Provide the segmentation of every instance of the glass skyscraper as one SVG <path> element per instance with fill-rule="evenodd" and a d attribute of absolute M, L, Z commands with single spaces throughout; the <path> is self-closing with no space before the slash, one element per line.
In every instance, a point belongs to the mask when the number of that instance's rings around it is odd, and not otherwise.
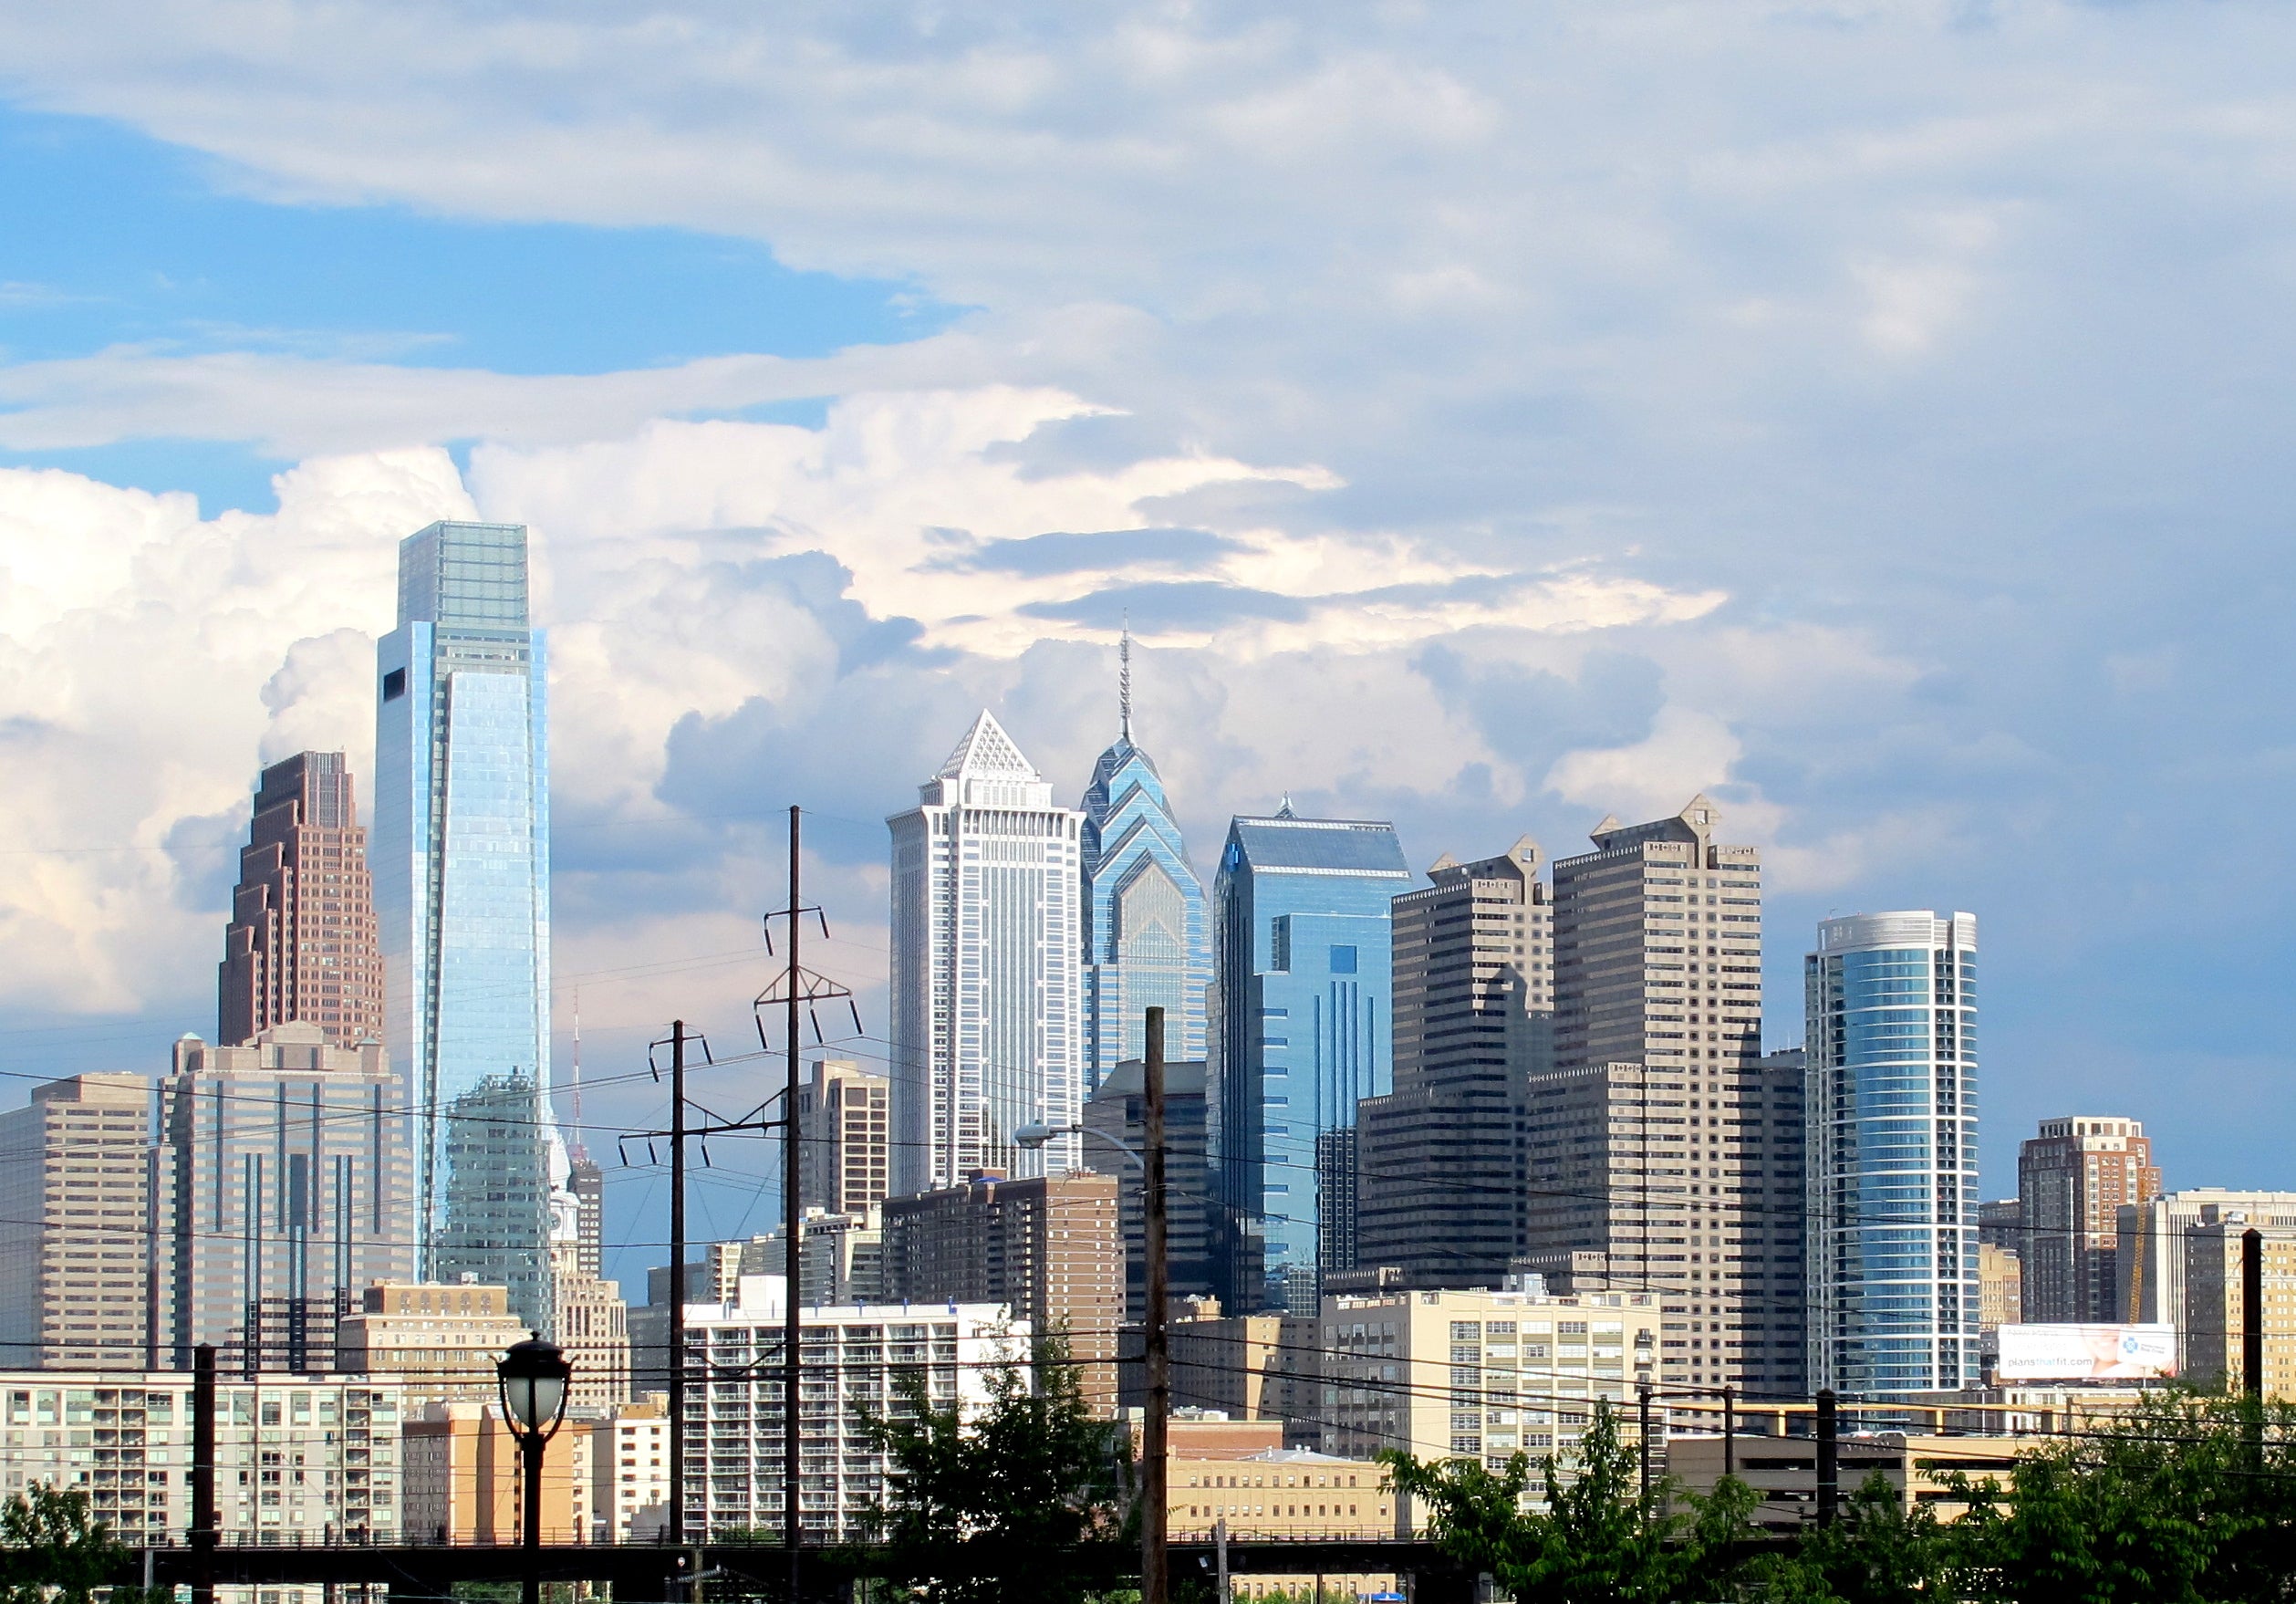
<path fill-rule="evenodd" d="M 1081 851 L 1085 952 L 1084 991 L 1087 1097 L 1124 1061 L 1142 1057 L 1145 1009 L 1158 1005 L 1165 1009 L 1167 1060 L 1193 1062 L 1204 1056 L 1204 993 L 1210 971 L 1203 895 L 1154 762 L 1132 742 L 1128 637 L 1124 643 L 1119 737 L 1100 756 L 1084 799 Z"/>
<path fill-rule="evenodd" d="M 1040 1150 L 1020 1149 L 1011 1139 L 1017 1126 L 1040 1121 L 1058 1129 L 1076 1125 L 1083 1104 L 1079 838 L 1084 815 L 1054 803 L 1051 786 L 985 709 L 933 778 L 920 787 L 920 806 L 888 820 L 892 845 L 890 990 L 894 1193 L 952 1186 L 982 1168 L 1023 1177 L 1082 1168 L 1075 1134 L 1058 1135 Z"/>
<path fill-rule="evenodd" d="M 1214 886 L 1207 1081 L 1208 1141 L 1213 1199 L 1210 1235 L 1217 1292 L 1230 1311 L 1315 1313 L 1323 1272 L 1353 1269 L 1356 1101 L 1391 1090 L 1391 899 L 1414 880 L 1391 824 L 1300 818 L 1286 805 L 1273 817 L 1233 819 Z"/>
<path fill-rule="evenodd" d="M 560 1150 L 548 1113 L 549 883 L 545 641 L 529 622 L 526 531 L 519 526 L 438 522 L 400 543 L 397 628 L 379 642 L 376 808 L 369 855 L 384 955 L 389 1045 L 416 1112 L 416 1234 L 419 1274 L 441 1281 L 473 1273 L 481 1283 L 508 1286 L 514 1310 L 536 1328 L 548 1323 L 550 1210 L 533 1202 L 548 1194 L 554 1176 L 458 1182 L 451 1170 L 458 1154 L 484 1153 L 490 1170 L 502 1162 L 504 1143 L 457 1130 L 458 1120 L 530 1119 L 535 1140 L 512 1143 L 546 1171 Z"/>
<path fill-rule="evenodd" d="M 1978 1379 L 1979 1279 L 1974 915 L 1902 911 L 1831 919 L 1819 925 L 1817 950 L 1806 958 L 1809 1368 L 1812 1387 L 1876 1400 L 1975 1383 Z"/>

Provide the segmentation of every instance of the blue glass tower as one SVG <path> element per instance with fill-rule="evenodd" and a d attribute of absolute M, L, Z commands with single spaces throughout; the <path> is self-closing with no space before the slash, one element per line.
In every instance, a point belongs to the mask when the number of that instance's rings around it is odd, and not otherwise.
<path fill-rule="evenodd" d="M 1081 865 L 1083 887 L 1087 1096 L 1113 1074 L 1118 1063 L 1142 1057 L 1145 1009 L 1158 1005 L 1166 1011 L 1168 1060 L 1190 1062 L 1205 1056 L 1204 994 L 1210 970 L 1203 893 L 1154 763 L 1132 740 L 1128 634 L 1121 643 L 1120 734 L 1101 755 L 1082 803 Z"/>
<path fill-rule="evenodd" d="M 1211 1247 L 1217 1292 L 1230 1311 L 1315 1312 L 1324 1271 L 1353 1268 L 1354 1136 L 1357 1100 L 1391 1090 L 1391 899 L 1414 881 L 1391 824 L 1298 818 L 1286 803 L 1273 817 L 1233 819 L 1214 886 L 1206 1118 L 1212 1191 Z"/>
<path fill-rule="evenodd" d="M 1973 1384 L 1979 1378 L 1978 1188 L 1974 916 L 1912 911 L 1825 920 L 1804 968 L 1807 1011 L 1806 1104 L 1808 1351 L 1811 1386 L 1876 1400 Z"/>
<path fill-rule="evenodd" d="M 369 858 L 384 954 L 388 1044 L 418 1118 L 414 1235 L 421 1276 L 507 1286 L 513 1309 L 538 1328 L 550 1321 L 548 1252 L 554 1130 L 548 1116 L 549 873 L 544 635 L 529 627 L 526 531 L 518 526 L 441 522 L 409 537 L 400 545 L 398 627 L 378 643 L 377 796 Z"/>

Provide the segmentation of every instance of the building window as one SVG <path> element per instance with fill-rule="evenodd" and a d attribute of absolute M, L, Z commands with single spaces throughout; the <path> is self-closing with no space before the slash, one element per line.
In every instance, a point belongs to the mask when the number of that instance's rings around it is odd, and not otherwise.
<path fill-rule="evenodd" d="M 1358 973 L 1358 948 L 1354 945 L 1332 945 L 1329 950 L 1329 973 L 1335 974 L 1351 974 Z"/>

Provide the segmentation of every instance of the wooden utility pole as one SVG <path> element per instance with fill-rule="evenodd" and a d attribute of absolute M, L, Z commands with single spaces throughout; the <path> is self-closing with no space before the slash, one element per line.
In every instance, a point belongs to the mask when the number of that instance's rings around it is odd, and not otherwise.
<path fill-rule="evenodd" d="M 1165 1015 L 1161 1006 L 1146 1010 L 1143 1068 L 1144 1140 L 1143 1190 L 1145 1283 L 1144 1352 L 1147 1387 L 1143 1435 L 1142 1604 L 1169 1604 L 1168 1531 L 1168 1426 L 1171 1400 L 1167 1310 L 1169 1288 L 1165 1138 Z"/>

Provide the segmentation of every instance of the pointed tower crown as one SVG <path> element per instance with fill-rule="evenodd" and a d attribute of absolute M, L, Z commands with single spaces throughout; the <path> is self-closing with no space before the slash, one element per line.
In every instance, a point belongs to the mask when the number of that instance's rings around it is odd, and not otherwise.
<path fill-rule="evenodd" d="M 920 799 L 928 804 L 973 807 L 1040 808 L 1052 806 L 1051 787 L 988 711 L 984 708 L 930 782 L 920 787 Z"/>

